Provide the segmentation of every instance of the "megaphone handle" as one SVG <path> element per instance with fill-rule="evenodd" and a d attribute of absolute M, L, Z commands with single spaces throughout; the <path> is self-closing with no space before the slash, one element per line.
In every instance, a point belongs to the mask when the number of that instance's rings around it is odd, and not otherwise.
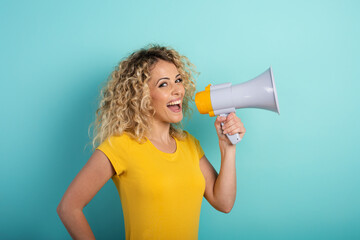
<path fill-rule="evenodd" d="M 239 135 L 239 133 L 237 133 L 233 135 L 227 134 L 226 135 L 232 144 L 234 145 L 241 141 L 241 139 Z M 223 113 L 225 114 L 220 114 L 220 116 L 225 117 L 226 117 L 230 114 L 228 113 Z M 221 126 L 225 125 L 223 124 L 225 123 L 221 123 Z"/>

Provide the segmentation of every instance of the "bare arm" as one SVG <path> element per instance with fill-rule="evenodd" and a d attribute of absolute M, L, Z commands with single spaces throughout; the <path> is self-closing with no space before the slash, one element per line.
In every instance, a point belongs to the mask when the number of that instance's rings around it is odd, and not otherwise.
<path fill-rule="evenodd" d="M 236 195 L 236 178 L 235 161 L 235 157 L 229 156 L 231 158 L 222 160 L 220 171 L 219 175 L 214 168 L 208 160 L 205 155 L 200 159 L 200 167 L 204 176 L 206 183 L 205 192 L 204 196 L 207 200 L 213 207 L 219 211 L 226 213 L 230 212 L 234 204 Z"/>
<path fill-rule="evenodd" d="M 243 137 L 246 131 L 240 119 L 232 112 L 226 119 L 223 117 L 218 117 L 215 122 L 215 126 L 219 139 L 219 144 L 221 155 L 221 162 L 220 173 L 218 174 L 205 155 L 200 160 L 200 168 L 204 176 L 206 182 L 205 193 L 204 195 L 208 202 L 216 209 L 222 212 L 226 213 L 230 212 L 234 204 L 236 196 L 236 160 L 235 162 L 236 145 L 232 145 L 231 143 L 223 132 L 232 134 L 239 133 L 241 138 Z M 224 126 L 222 128 L 219 122 L 224 122 Z"/>
<path fill-rule="evenodd" d="M 99 150 L 95 150 L 95 151 L 84 166 L 71 183 L 62 198 L 57 208 L 58 215 L 73 239 L 96 239 L 83 213 L 83 209 L 103 186 L 115 173 L 115 171 L 105 154 Z"/>

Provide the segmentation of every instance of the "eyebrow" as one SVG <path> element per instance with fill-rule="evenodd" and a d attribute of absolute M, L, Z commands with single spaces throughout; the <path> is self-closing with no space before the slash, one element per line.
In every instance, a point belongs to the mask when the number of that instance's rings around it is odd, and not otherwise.
<path fill-rule="evenodd" d="M 158 80 L 156 84 L 157 85 L 160 80 L 170 80 L 170 78 L 166 77 L 165 77 L 158 79 Z M 174 77 L 176 78 L 180 76 L 181 75 L 179 74 Z"/>

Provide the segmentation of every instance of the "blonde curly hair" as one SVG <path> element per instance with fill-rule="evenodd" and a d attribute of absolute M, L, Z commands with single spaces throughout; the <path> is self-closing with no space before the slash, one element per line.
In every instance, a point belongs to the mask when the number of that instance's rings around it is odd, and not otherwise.
<path fill-rule="evenodd" d="M 138 142 L 141 143 L 145 141 L 145 135 L 149 132 L 152 119 L 155 113 L 151 103 L 150 91 L 147 83 L 149 82 L 151 69 L 160 59 L 174 64 L 178 70 L 181 76 L 185 90 L 185 95 L 183 101 L 183 112 L 184 116 L 190 116 L 192 110 L 189 106 L 189 102 L 193 100 L 196 87 L 194 75 L 198 74 L 195 69 L 195 66 L 189 61 L 187 57 L 181 55 L 176 51 L 169 47 L 160 46 L 155 44 L 151 44 L 146 47 L 132 53 L 118 65 L 109 77 L 107 82 L 100 92 L 100 101 L 98 109 L 96 111 L 96 119 L 89 127 L 89 132 L 92 124 L 94 126 L 92 144 L 93 148 L 111 136 L 126 133 Z M 181 122 L 170 125 L 170 135 L 182 140 L 185 135 L 181 127 Z"/>

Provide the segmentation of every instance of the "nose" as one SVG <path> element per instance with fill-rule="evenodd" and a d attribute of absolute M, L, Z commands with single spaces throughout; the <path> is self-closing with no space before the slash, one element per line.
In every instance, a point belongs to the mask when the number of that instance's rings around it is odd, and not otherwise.
<path fill-rule="evenodd" d="M 183 85 L 181 84 L 175 84 L 172 90 L 172 94 L 175 95 L 179 96 L 183 95 L 185 90 Z"/>

